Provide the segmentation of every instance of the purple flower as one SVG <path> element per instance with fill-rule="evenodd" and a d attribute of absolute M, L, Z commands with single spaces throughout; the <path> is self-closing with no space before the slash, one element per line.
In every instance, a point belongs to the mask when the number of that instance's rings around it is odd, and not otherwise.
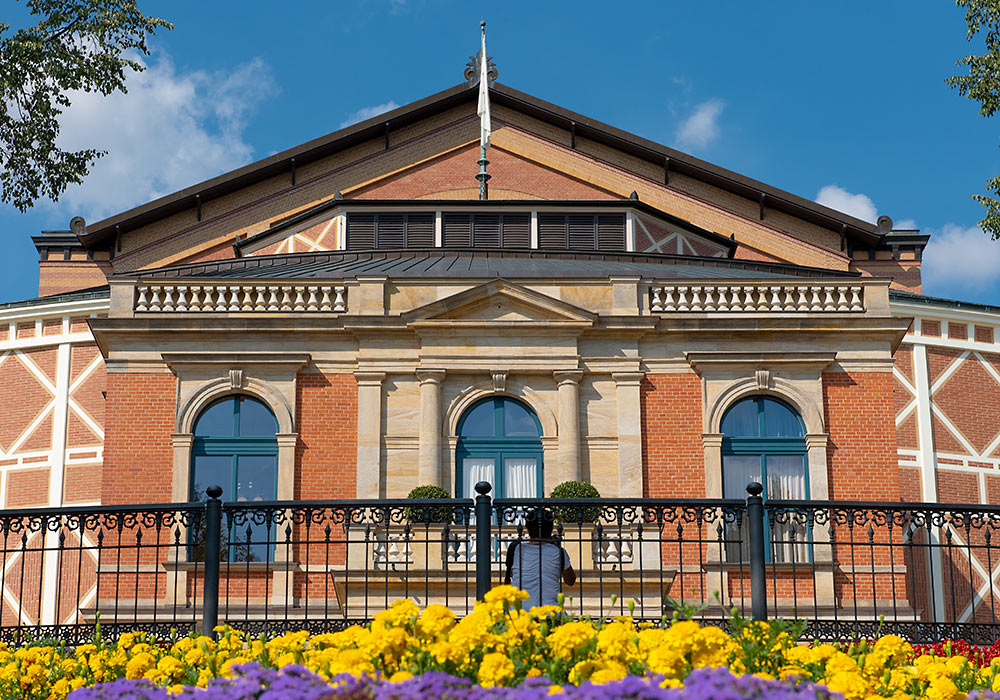
<path fill-rule="evenodd" d="M 111 682 L 99 684 L 92 687 L 81 688 L 73 691 L 69 694 L 67 700 L 169 700 L 170 696 L 164 688 L 156 686 L 146 680 L 126 680 L 122 679 Z"/>
<path fill-rule="evenodd" d="M 175 699 L 180 700 L 548 700 L 549 679 L 532 677 L 516 688 L 484 688 L 467 679 L 437 672 L 427 673 L 401 683 L 394 684 L 370 677 L 338 676 L 336 688 L 301 666 L 290 665 L 280 670 L 270 669 L 252 663 L 233 667 L 234 678 L 210 680 L 207 689 L 187 688 Z M 664 689 L 659 687 L 660 677 L 631 677 L 603 685 L 584 684 L 578 687 L 567 686 L 559 700 L 776 700 L 833 700 L 842 697 L 829 692 L 825 687 L 812 684 L 765 680 L 751 676 L 735 676 L 724 668 L 712 669 L 704 668 L 693 671 L 686 680 L 683 689 Z M 121 680 L 71 692 L 68 700 L 172 700 L 164 689 L 152 686 L 148 681 L 127 681 Z M 969 697 L 977 700 L 1000 700 L 1000 694 L 986 692 Z"/>

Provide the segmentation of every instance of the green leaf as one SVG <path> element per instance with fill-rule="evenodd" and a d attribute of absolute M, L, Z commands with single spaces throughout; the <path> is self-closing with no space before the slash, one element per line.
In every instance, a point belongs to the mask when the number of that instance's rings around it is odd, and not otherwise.
<path fill-rule="evenodd" d="M 159 28 L 172 29 L 172 25 L 163 19 L 143 16 L 134 0 L 25 0 L 31 16 L 39 18 L 36 24 L 11 31 L 10 24 L 0 23 L 0 200 L 26 212 L 42 197 L 57 201 L 68 185 L 81 183 L 96 160 L 107 153 L 98 146 L 75 151 L 62 150 L 57 144 L 60 129 L 59 117 L 71 103 L 69 92 L 80 91 L 105 95 L 126 91 L 127 71 L 144 71 L 144 66 L 135 57 L 149 53 L 146 41 Z"/>

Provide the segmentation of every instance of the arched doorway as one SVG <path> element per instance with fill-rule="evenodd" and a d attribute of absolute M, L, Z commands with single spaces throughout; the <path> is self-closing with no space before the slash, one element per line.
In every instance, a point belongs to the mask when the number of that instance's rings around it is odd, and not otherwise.
<path fill-rule="evenodd" d="M 480 400 L 467 409 L 458 423 L 458 436 L 456 470 L 456 492 L 459 497 L 475 498 L 474 485 L 480 481 L 492 483 L 494 497 L 533 498 L 543 496 L 543 457 L 541 441 L 541 425 L 534 411 L 522 402 L 508 397 L 497 396 Z"/>

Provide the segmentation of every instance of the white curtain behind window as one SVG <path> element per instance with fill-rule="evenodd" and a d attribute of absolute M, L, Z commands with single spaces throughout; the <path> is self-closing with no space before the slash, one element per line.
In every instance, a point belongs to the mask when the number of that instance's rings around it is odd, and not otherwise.
<path fill-rule="evenodd" d="M 804 464 L 802 455 L 767 455 L 767 496 L 772 499 L 804 499 L 805 494 Z M 808 561 L 807 531 L 805 526 L 794 523 L 781 523 L 775 522 L 771 532 L 774 562 L 803 562 Z"/>
<path fill-rule="evenodd" d="M 535 498 L 539 496 L 537 489 L 537 460 L 533 458 L 504 458 L 505 497 L 512 498 Z"/>
<path fill-rule="evenodd" d="M 494 460 L 490 458 L 463 458 L 463 483 L 464 497 L 474 499 L 478 495 L 475 490 L 475 485 L 481 481 L 485 481 L 494 486 L 494 492 L 491 494 L 496 497 L 495 490 Z"/>

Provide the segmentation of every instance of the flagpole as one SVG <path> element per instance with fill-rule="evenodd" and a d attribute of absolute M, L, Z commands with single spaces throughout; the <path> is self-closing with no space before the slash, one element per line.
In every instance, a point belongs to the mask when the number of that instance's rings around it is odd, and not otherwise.
<path fill-rule="evenodd" d="M 480 170 L 476 177 L 479 182 L 479 200 L 488 200 L 488 181 L 491 177 L 486 171 L 486 167 L 489 163 L 486 157 L 486 152 L 488 144 L 490 126 L 489 122 L 490 118 L 488 99 L 488 60 L 485 45 L 485 21 L 481 21 L 480 82 L 480 101 L 479 108 L 481 120 L 481 150 L 478 162 Z M 482 112 L 485 102 L 485 114 Z"/>

